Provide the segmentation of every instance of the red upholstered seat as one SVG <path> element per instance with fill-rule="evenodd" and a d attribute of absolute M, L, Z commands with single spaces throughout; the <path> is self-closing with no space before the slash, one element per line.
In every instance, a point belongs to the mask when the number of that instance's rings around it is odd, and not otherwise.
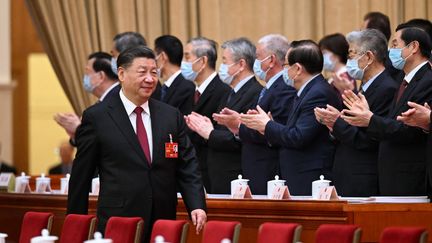
<path fill-rule="evenodd" d="M 361 234 L 361 230 L 358 226 L 354 225 L 348 225 L 328 224 L 324 224 L 319 226 L 316 233 L 316 243 L 356 243 L 360 242 Z"/>
<path fill-rule="evenodd" d="M 292 223 L 272 223 L 269 222 L 261 224 L 258 233 L 258 238 L 257 243 L 269 243 L 267 242 L 276 243 L 295 243 L 300 241 L 300 237 L 302 226 L 298 224 Z"/>
<path fill-rule="evenodd" d="M 162 220 L 162 219 L 156 221 L 153 226 L 151 237 L 151 241 L 149 242 L 154 242 L 156 236 L 163 236 L 165 241 L 167 242 L 174 243 L 185 243 L 186 241 L 188 229 L 189 224 L 188 224 L 186 220 Z"/>
<path fill-rule="evenodd" d="M 143 219 L 139 217 L 110 217 L 108 220 L 105 231 L 105 238 L 112 239 L 114 243 L 140 243 L 141 239 L 143 227 Z"/>
<path fill-rule="evenodd" d="M 41 234 L 42 229 L 46 229 L 50 232 L 52 223 L 53 218 L 53 214 L 52 213 L 40 212 L 27 212 L 24 216 L 22 223 L 20 235 L 19 243 L 29 243 L 32 237 L 40 236 Z"/>
<path fill-rule="evenodd" d="M 238 241 L 239 235 L 240 233 L 241 223 L 236 221 L 208 221 L 205 225 L 203 232 L 203 236 L 202 241 L 204 243 L 220 243 L 224 238 L 231 240 L 232 243 L 237 243 Z"/>
<path fill-rule="evenodd" d="M 60 243 L 81 243 L 87 240 L 91 239 L 95 229 L 96 221 L 96 215 L 86 215 L 70 214 L 66 216 L 62 229 L 60 237 Z"/>
<path fill-rule="evenodd" d="M 425 243 L 427 242 L 428 234 L 425 228 L 419 227 L 387 227 L 389 228 L 385 228 L 381 235 L 380 239 L 380 243 Z"/>

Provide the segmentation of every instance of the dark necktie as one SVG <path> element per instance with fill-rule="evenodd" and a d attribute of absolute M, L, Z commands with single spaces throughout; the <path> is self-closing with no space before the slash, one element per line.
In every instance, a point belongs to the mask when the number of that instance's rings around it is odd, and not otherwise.
<path fill-rule="evenodd" d="M 142 118 L 143 107 L 137 107 L 134 109 L 134 113 L 136 113 L 136 130 L 138 138 L 139 141 L 142 149 L 146 157 L 149 164 L 150 165 L 151 165 L 151 161 L 150 152 L 147 134 L 146 132 Z"/>
<path fill-rule="evenodd" d="M 259 95 L 258 104 L 260 104 L 260 102 L 264 96 L 267 90 L 267 89 L 265 86 L 261 91 Z"/>
<path fill-rule="evenodd" d="M 236 94 L 233 88 L 230 92 L 230 93 L 227 99 L 227 104 L 226 102 L 227 106 L 231 100 L 235 95 Z"/>
<path fill-rule="evenodd" d="M 405 90 L 408 85 L 408 82 L 405 80 L 403 80 L 399 88 L 397 95 L 396 103 L 398 103 Z"/>
<path fill-rule="evenodd" d="M 166 94 L 168 90 L 168 85 L 167 87 L 164 83 L 164 85 L 162 85 L 161 92 L 161 101 L 166 101 L 164 100 L 166 95 Z"/>
<path fill-rule="evenodd" d="M 196 105 L 198 102 L 201 94 L 200 93 L 198 90 L 196 90 L 194 96 L 194 104 Z"/>

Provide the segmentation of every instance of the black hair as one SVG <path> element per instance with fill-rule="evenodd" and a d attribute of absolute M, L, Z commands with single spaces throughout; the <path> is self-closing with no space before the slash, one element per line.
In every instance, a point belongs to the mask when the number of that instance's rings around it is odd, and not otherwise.
<path fill-rule="evenodd" d="M 385 36 L 387 40 L 388 41 L 389 41 L 391 36 L 391 32 L 390 21 L 388 16 L 380 12 L 370 12 L 365 15 L 363 19 L 364 21 L 368 21 L 366 28 L 372 29 L 376 29 L 382 32 Z"/>
<path fill-rule="evenodd" d="M 288 56 L 288 63 L 290 66 L 298 63 L 302 65 L 306 70 L 309 74 L 313 74 L 320 73 L 323 67 L 323 56 L 321 51 L 318 45 L 314 41 L 310 40 L 301 40 L 299 41 L 293 41 L 291 44 L 291 50 Z"/>
<path fill-rule="evenodd" d="M 326 49 L 330 51 L 336 55 L 341 63 L 345 63 L 347 62 L 347 58 L 349 47 L 349 45 L 344 35 L 343 35 L 339 33 L 335 33 L 335 34 L 328 35 L 323 37 L 319 42 L 319 46 L 321 50 Z"/>
<path fill-rule="evenodd" d="M 169 62 L 175 65 L 180 66 L 182 61 L 183 55 L 183 46 L 181 42 L 177 37 L 170 35 L 165 35 L 158 37 L 155 41 L 155 50 L 157 54 L 160 54 L 161 52 L 165 52 L 169 60 Z"/>
<path fill-rule="evenodd" d="M 423 29 L 429 36 L 432 41 L 432 25 L 431 21 L 430 21 L 426 19 L 412 19 L 406 22 L 406 24 L 408 24 L 412 26 L 413 27 L 417 27 Z"/>
<path fill-rule="evenodd" d="M 429 59 L 431 55 L 432 44 L 429 36 L 424 30 L 417 27 L 413 27 L 412 25 L 407 23 L 403 23 L 403 24 L 398 25 L 396 29 L 396 32 L 400 30 L 401 30 L 401 37 L 400 37 L 404 42 L 407 45 L 416 40 L 419 44 L 420 49 L 422 56 L 423 56 Z"/>
<path fill-rule="evenodd" d="M 121 52 L 117 59 L 117 65 L 118 67 L 127 68 L 130 66 L 135 58 L 143 57 L 144 58 L 155 59 L 155 55 L 153 51 L 149 48 L 141 45 L 142 46 L 138 46 L 127 49 L 125 51 Z"/>
<path fill-rule="evenodd" d="M 136 32 L 124 32 L 116 35 L 113 39 L 115 43 L 115 49 L 120 53 L 129 48 L 140 45 L 147 46 L 147 43 L 145 39 L 140 33 Z"/>
<path fill-rule="evenodd" d="M 118 76 L 114 73 L 111 67 L 111 60 L 112 56 L 110 54 L 103 52 L 94 52 L 88 56 L 88 60 L 93 59 L 94 57 L 95 61 L 93 63 L 92 67 L 95 72 L 103 71 L 107 76 L 110 80 L 117 80 Z"/>

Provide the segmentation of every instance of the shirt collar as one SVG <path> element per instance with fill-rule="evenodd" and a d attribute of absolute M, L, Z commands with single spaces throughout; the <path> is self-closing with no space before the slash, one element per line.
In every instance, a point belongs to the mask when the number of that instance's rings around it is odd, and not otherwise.
<path fill-rule="evenodd" d="M 406 83 L 410 83 L 413 78 L 419 69 L 424 66 L 424 65 L 428 63 L 428 61 L 424 61 L 426 62 L 423 62 L 417 66 L 410 72 L 404 77 L 404 81 L 405 80 L 408 82 Z"/>
<path fill-rule="evenodd" d="M 300 97 L 302 92 L 309 82 L 316 78 L 316 77 L 320 75 L 321 74 L 317 74 L 315 75 L 301 86 L 297 93 L 297 96 Z"/>
<path fill-rule="evenodd" d="M 181 72 L 181 70 L 179 70 L 176 72 L 167 79 L 164 83 L 164 85 L 168 87 L 169 88 L 172 84 L 173 82 Z"/>
<path fill-rule="evenodd" d="M 104 101 L 103 100 L 112 89 L 119 85 L 119 82 L 116 82 L 112 85 L 106 90 L 105 91 L 99 99 L 100 102 Z"/>
<path fill-rule="evenodd" d="M 128 116 L 130 116 L 134 111 L 137 106 L 124 95 L 123 90 L 120 90 L 120 98 L 124 106 Z M 147 115 L 148 114 L 150 117 L 150 113 L 148 101 L 145 102 L 145 103 L 141 105 L 141 106 Z"/>
<path fill-rule="evenodd" d="M 199 87 L 197 86 L 196 90 L 198 90 L 200 94 L 204 94 L 202 93 L 204 92 L 206 88 L 215 77 L 217 74 L 218 73 L 214 72 L 212 74 L 207 77 L 207 78 Z"/>
<path fill-rule="evenodd" d="M 368 88 L 374 81 L 378 76 L 384 72 L 384 70 L 380 72 L 371 78 L 364 84 L 361 87 L 363 92 L 366 92 Z"/>
<path fill-rule="evenodd" d="M 235 94 L 236 93 L 242 88 L 242 85 L 243 87 L 245 83 L 246 85 L 246 81 L 247 82 L 255 75 L 252 75 L 248 76 L 242 80 L 235 86 L 233 90 L 234 90 Z"/>
<path fill-rule="evenodd" d="M 270 88 L 277 79 L 283 74 L 284 70 L 282 69 L 281 71 L 277 73 L 272 77 L 269 80 L 266 84 L 266 89 L 270 89 Z"/>

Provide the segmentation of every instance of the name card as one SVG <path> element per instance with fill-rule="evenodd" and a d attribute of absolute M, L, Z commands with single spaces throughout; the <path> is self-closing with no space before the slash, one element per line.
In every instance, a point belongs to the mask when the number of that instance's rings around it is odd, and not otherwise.
<path fill-rule="evenodd" d="M 334 186 L 327 186 L 329 187 L 322 188 L 319 193 L 318 198 L 320 200 L 339 200 L 339 198 L 337 194 L 336 189 Z"/>
<path fill-rule="evenodd" d="M 251 199 L 252 197 L 252 195 L 250 189 L 248 185 L 240 185 L 235 188 L 232 198 L 235 199 Z"/>
<path fill-rule="evenodd" d="M 13 173 L 0 173 L 0 191 L 14 192 L 15 182 L 15 177 Z"/>
<path fill-rule="evenodd" d="M 290 194 L 287 186 L 283 186 L 279 185 L 280 186 L 276 186 L 273 191 L 271 197 L 271 199 L 279 200 L 286 199 L 290 199 Z"/>

